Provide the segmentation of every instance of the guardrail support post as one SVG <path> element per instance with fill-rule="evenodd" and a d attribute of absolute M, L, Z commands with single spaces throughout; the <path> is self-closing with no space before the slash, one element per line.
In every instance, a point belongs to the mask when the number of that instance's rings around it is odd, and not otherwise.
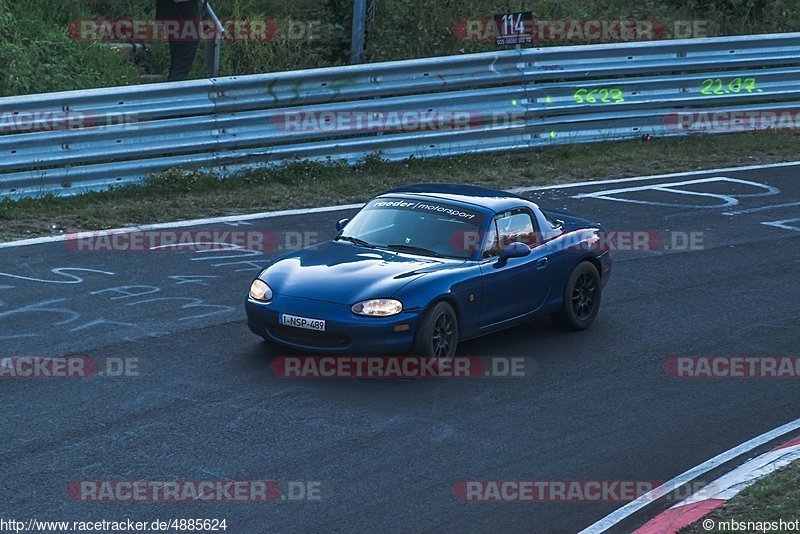
<path fill-rule="evenodd" d="M 367 0 L 354 0 L 354 6 L 351 45 L 351 53 L 350 64 L 358 64 L 362 63 L 365 43 Z"/>
<path fill-rule="evenodd" d="M 213 43 L 206 47 L 206 62 L 208 66 L 208 76 L 214 78 L 219 76 L 220 70 L 220 53 L 221 45 L 220 38 L 216 37 Z"/>
<path fill-rule="evenodd" d="M 209 77 L 218 77 L 220 72 L 220 56 L 221 44 L 224 32 L 221 22 L 214 11 L 208 0 L 204 0 L 204 17 L 214 22 L 216 29 L 213 44 L 209 41 L 206 41 L 205 50 L 205 61 L 207 68 L 207 73 Z"/>

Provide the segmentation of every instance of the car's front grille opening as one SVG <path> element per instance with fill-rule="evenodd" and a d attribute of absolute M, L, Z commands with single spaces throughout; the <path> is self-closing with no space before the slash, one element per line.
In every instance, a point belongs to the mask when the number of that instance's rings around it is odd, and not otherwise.
<path fill-rule="evenodd" d="M 277 325 L 272 328 L 272 334 L 277 338 L 287 342 L 301 344 L 305 346 L 309 346 L 325 348 L 344 348 L 348 346 L 350 342 L 350 338 L 344 335 L 292 327 Z"/>

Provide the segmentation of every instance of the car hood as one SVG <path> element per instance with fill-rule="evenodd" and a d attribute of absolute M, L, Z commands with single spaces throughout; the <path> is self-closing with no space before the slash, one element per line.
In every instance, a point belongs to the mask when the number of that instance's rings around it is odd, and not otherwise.
<path fill-rule="evenodd" d="M 261 276 L 269 285 L 275 294 L 351 305 L 365 299 L 390 297 L 408 283 L 431 272 L 458 267 L 466 260 L 430 258 L 391 251 L 361 247 L 348 242 L 329 241 L 282 257 L 267 268 Z"/>

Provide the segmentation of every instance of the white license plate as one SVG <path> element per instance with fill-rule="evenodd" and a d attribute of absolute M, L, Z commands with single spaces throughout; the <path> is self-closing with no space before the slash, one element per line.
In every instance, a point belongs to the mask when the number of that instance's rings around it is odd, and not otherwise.
<path fill-rule="evenodd" d="M 284 314 L 281 314 L 280 321 L 282 325 L 318 331 L 325 331 L 325 321 L 323 320 L 302 317 Z"/>

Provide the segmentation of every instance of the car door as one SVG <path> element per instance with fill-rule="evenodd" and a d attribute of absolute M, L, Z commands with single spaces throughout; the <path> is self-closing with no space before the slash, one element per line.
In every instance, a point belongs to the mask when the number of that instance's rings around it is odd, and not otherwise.
<path fill-rule="evenodd" d="M 533 214 L 525 207 L 504 212 L 496 215 L 492 221 L 482 248 L 481 267 L 482 288 L 481 327 L 489 327 L 531 313 L 541 307 L 547 298 L 552 285 L 552 279 L 549 256 L 552 251 L 546 246 L 537 247 L 539 232 Z M 511 242 L 522 242 L 533 247 L 530 255 L 520 258 L 510 258 L 505 263 L 497 261 L 501 253 Z"/>

